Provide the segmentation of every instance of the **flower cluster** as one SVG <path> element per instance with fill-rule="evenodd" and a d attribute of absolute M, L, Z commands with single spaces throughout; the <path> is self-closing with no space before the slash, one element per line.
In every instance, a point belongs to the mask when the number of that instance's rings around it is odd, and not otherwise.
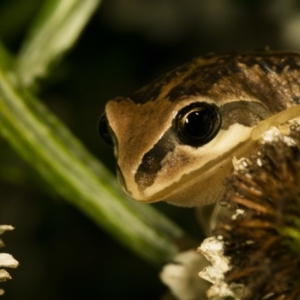
<path fill-rule="evenodd" d="M 5 253 L 0 253 L 0 282 L 3 282 L 8 280 L 12 278 L 11 277 L 9 273 L 4 269 L 2 268 L 15 268 L 17 267 L 19 263 L 9 254 Z M 0 225 L 0 235 L 7 231 L 13 230 L 13 227 L 9 225 Z M 4 245 L 3 241 L 0 238 L 0 247 L 3 247 Z M 0 289 L 0 295 L 2 295 L 4 294 L 4 290 L 2 289 Z"/>

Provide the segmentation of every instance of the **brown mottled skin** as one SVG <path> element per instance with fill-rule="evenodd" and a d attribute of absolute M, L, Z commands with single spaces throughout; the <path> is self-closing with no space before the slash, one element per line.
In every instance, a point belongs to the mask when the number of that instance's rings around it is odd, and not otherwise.
<path fill-rule="evenodd" d="M 131 100 L 137 103 L 143 103 L 147 101 L 154 101 L 163 96 L 170 101 L 176 101 L 182 97 L 186 97 L 190 95 L 196 95 L 207 96 L 216 99 L 234 95 L 238 99 L 243 99 L 243 95 L 247 94 L 259 99 L 267 105 L 272 112 L 277 112 L 287 107 L 300 103 L 299 94 L 299 84 L 300 56 L 298 53 L 273 51 L 254 51 L 245 53 L 234 53 L 218 55 L 214 54 L 208 54 L 195 59 L 161 76 L 139 90 L 131 96 Z M 276 89 L 276 85 L 286 86 L 286 89 Z M 289 103 L 285 102 L 288 95 L 290 99 Z M 170 84 L 166 91 L 165 87 L 169 84 Z"/>

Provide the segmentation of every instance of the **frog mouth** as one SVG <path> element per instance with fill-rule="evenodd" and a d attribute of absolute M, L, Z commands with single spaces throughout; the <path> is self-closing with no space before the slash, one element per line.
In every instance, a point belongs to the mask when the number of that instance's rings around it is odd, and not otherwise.
<path fill-rule="evenodd" d="M 224 188 L 224 180 L 233 167 L 232 160 L 234 156 L 240 157 L 253 149 L 257 146 L 257 143 L 250 139 L 249 139 L 239 144 L 228 152 L 222 155 L 207 163 L 200 168 L 187 174 L 184 174 L 180 179 L 164 189 L 145 198 L 141 201 L 145 203 L 153 203 L 161 201 L 165 201 L 176 205 L 185 206 L 200 206 L 209 204 L 217 201 Z"/>

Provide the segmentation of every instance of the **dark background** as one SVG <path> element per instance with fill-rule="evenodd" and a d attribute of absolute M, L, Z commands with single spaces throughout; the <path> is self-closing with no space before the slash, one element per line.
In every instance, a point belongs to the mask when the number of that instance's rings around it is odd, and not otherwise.
<path fill-rule="evenodd" d="M 41 99 L 104 164 L 114 171 L 113 151 L 99 139 L 96 128 L 97 121 L 108 99 L 120 95 L 128 95 L 159 74 L 192 58 L 208 52 L 221 52 L 265 48 L 296 50 L 300 48 L 300 24 L 299 1 L 284 0 L 127 0 L 104 0 L 72 50 L 53 70 L 50 77 L 42 81 L 38 94 Z M 10 271 L 14 279 L 1 285 L 7 291 L 3 299 L 39 299 L 48 300 L 87 299 L 159 299 L 167 289 L 159 282 L 157 269 L 125 249 L 78 211 L 56 195 L 38 175 L 10 149 L 4 140 L 0 139 L 0 224 L 10 224 L 16 227 L 15 231 L 4 234 L 5 252 L 12 253 L 20 263 L 18 269 Z M 0 38 L 11 52 L 16 55 L 28 25 L 43 1 L 37 0 L 0 0 Z M 164 204 L 155 205 L 191 234 L 197 237 L 201 235 L 193 210 L 174 207 Z"/>

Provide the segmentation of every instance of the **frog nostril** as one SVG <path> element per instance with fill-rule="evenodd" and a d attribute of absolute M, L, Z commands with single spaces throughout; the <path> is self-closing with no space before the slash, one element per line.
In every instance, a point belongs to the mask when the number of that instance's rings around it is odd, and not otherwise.
<path fill-rule="evenodd" d="M 112 136 L 111 129 L 110 129 L 108 121 L 105 113 L 103 113 L 98 123 L 98 131 L 100 135 L 105 142 L 111 146 L 113 146 L 114 145 Z"/>

